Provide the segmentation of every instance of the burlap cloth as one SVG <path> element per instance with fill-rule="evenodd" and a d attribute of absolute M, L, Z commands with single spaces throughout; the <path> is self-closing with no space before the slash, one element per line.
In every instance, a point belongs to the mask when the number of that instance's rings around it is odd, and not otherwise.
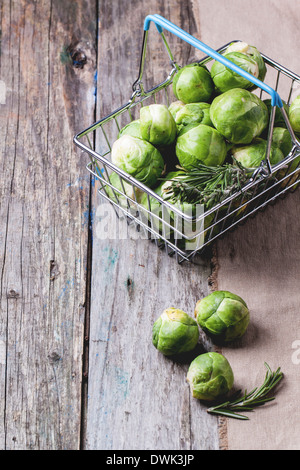
<path fill-rule="evenodd" d="M 266 372 L 264 362 L 268 363 L 273 370 L 280 366 L 284 374 L 284 379 L 276 391 L 276 400 L 248 414 L 250 421 L 240 421 L 226 418 L 221 420 L 221 427 L 220 431 L 222 448 L 233 450 L 300 450 L 300 288 L 300 220 L 299 215 L 300 191 L 298 190 L 248 221 L 242 226 L 219 242 L 217 246 L 217 262 L 214 289 L 228 290 L 241 296 L 247 303 L 250 310 L 251 320 L 247 331 L 243 338 L 237 342 L 223 347 L 221 352 L 227 357 L 233 369 L 235 377 L 235 387 L 249 390 L 262 383 Z"/>

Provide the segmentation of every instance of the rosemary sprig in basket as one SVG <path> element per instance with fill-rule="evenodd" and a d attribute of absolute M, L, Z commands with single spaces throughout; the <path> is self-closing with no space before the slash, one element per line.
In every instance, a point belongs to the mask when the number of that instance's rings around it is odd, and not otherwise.
<path fill-rule="evenodd" d="M 268 364 L 264 363 L 267 370 L 265 378 L 261 386 L 254 389 L 249 393 L 245 390 L 244 394 L 241 394 L 241 389 L 229 400 L 219 405 L 208 408 L 206 412 L 213 414 L 244 420 L 248 420 L 248 417 L 239 413 L 246 411 L 253 411 L 254 408 L 262 405 L 275 399 L 275 397 L 268 396 L 270 391 L 274 388 L 283 377 L 283 374 L 279 367 L 276 371 L 272 372 Z"/>
<path fill-rule="evenodd" d="M 221 202 L 236 191 L 240 190 L 249 180 L 249 172 L 236 162 L 234 165 L 229 163 L 217 166 L 207 166 L 200 163 L 195 167 L 189 170 L 181 169 L 175 177 L 171 180 L 169 185 L 164 185 L 164 198 L 171 199 L 182 203 L 186 202 L 192 204 L 203 204 L 208 209 Z"/>

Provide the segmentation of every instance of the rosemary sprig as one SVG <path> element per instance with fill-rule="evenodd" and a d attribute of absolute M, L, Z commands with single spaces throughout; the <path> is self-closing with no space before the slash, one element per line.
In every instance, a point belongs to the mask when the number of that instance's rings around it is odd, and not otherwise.
<path fill-rule="evenodd" d="M 250 419 L 246 416 L 239 413 L 241 412 L 246 411 L 253 411 L 253 409 L 275 399 L 275 397 L 268 396 L 269 392 L 274 388 L 283 377 L 283 374 L 279 367 L 276 371 L 272 372 L 268 364 L 264 363 L 267 370 L 264 381 L 260 387 L 254 389 L 249 393 L 245 390 L 243 394 L 241 394 L 241 390 L 237 391 L 235 395 L 229 400 L 216 406 L 211 407 L 207 409 L 207 413 L 215 414 L 238 419 L 245 420 Z"/>
<path fill-rule="evenodd" d="M 201 164 L 188 170 L 183 169 L 171 180 L 169 185 L 165 185 L 164 194 L 165 198 L 174 200 L 181 203 L 187 202 L 191 204 L 204 204 L 207 209 L 221 202 L 234 192 L 241 189 L 244 184 L 249 180 L 249 174 L 237 161 L 234 165 L 229 163 L 217 166 L 208 166 Z"/>

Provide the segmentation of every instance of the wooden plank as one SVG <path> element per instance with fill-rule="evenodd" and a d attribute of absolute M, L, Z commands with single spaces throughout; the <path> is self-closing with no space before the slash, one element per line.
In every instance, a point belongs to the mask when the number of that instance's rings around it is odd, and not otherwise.
<path fill-rule="evenodd" d="M 163 357 L 153 346 L 151 340 L 152 324 L 165 308 L 172 305 L 180 307 L 192 315 L 196 301 L 208 293 L 211 270 L 211 258 L 201 258 L 198 265 L 183 264 L 179 265 L 151 242 L 138 237 L 132 232 L 117 236 L 116 216 L 106 205 L 102 204 L 95 192 L 93 200 L 94 216 L 89 359 L 89 378 L 86 449 L 215 449 L 219 447 L 218 420 L 206 413 L 205 409 L 197 400 L 191 399 L 186 380 L 186 375 L 190 358 L 180 363 Z M 159 13 L 192 33 L 197 33 L 197 24 L 193 12 L 193 2 L 164 2 L 152 1 L 147 12 L 144 6 L 133 1 L 126 2 L 126 8 L 119 2 L 102 1 L 99 6 L 98 91 L 98 118 L 103 117 L 129 99 L 131 92 L 131 86 L 137 77 L 145 14 Z M 161 79 L 169 69 L 169 62 L 165 60 L 162 45 L 155 34 L 155 29 L 151 27 L 150 61 L 146 66 L 148 83 Z M 170 43 L 180 64 L 192 59 L 193 50 L 187 45 L 170 36 Z M 204 347 L 210 348 L 211 344 L 207 342 Z"/>
<path fill-rule="evenodd" d="M 1 284 L 0 363 L 1 375 L 0 448 L 5 449 L 78 449 L 80 436 L 82 354 L 85 310 L 89 198 L 89 180 L 72 141 L 74 133 L 93 120 L 95 55 L 94 42 L 96 31 L 95 3 L 78 0 L 33 2 L 26 0 L 20 2 L 4 0 L 1 4 L 1 55 L 0 64 L 1 102 L 0 122 L 1 186 L 1 229 L 0 242 Z"/>

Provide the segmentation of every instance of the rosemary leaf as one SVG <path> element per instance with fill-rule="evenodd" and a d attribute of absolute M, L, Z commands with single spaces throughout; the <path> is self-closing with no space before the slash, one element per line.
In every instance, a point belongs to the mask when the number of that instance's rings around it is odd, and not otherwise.
<path fill-rule="evenodd" d="M 201 164 L 188 170 L 181 169 L 176 177 L 171 180 L 169 185 L 165 188 L 165 197 L 174 201 L 182 203 L 199 204 L 205 204 L 208 209 L 221 202 L 236 191 L 241 190 L 243 185 L 249 180 L 249 174 L 244 168 L 237 164 L 231 164 L 227 163 L 219 166 L 208 166 Z"/>
<path fill-rule="evenodd" d="M 271 370 L 268 364 L 264 363 L 267 370 L 264 381 L 260 387 L 255 388 L 249 393 L 245 390 L 243 394 L 239 391 L 230 399 L 221 404 L 208 408 L 207 413 L 216 414 L 233 418 L 242 419 L 249 419 L 245 416 L 240 414 L 241 411 L 253 411 L 254 408 L 262 405 L 275 399 L 276 398 L 267 396 L 272 389 L 280 382 L 283 377 L 283 374 L 280 368 L 273 372 Z"/>

